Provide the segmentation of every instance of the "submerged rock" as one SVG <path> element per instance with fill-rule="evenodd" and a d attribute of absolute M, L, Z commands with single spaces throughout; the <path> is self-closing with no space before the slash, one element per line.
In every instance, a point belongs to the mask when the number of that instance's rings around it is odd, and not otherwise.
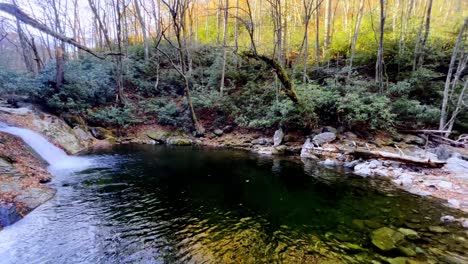
<path fill-rule="evenodd" d="M 430 232 L 435 233 L 449 233 L 449 232 L 446 228 L 439 226 L 429 226 L 428 229 Z"/>
<path fill-rule="evenodd" d="M 21 216 L 18 211 L 15 205 L 11 203 L 6 203 L 8 204 L 0 204 L 0 227 L 5 227 L 14 223 L 20 220 Z"/>
<path fill-rule="evenodd" d="M 275 131 L 273 138 L 273 142 L 275 147 L 281 145 L 282 142 L 284 137 L 284 133 L 282 129 L 283 128 L 279 128 L 279 129 Z"/>
<path fill-rule="evenodd" d="M 415 231 L 411 229 L 405 228 L 400 228 L 397 230 L 401 233 L 407 238 L 411 240 L 419 239 L 420 238 L 418 233 Z"/>
<path fill-rule="evenodd" d="M 388 227 L 383 227 L 373 231 L 371 234 L 371 238 L 372 244 L 381 250 L 386 251 L 392 250 L 397 248 L 399 243 L 400 242 L 404 239 L 404 235 L 402 233 L 392 229 Z"/>
<path fill-rule="evenodd" d="M 316 145 L 320 146 L 326 143 L 329 143 L 335 140 L 336 138 L 336 134 L 332 132 L 323 132 L 325 133 L 321 133 L 313 137 L 312 142 Z"/>
<path fill-rule="evenodd" d="M 319 158 L 315 155 L 313 151 L 314 145 L 308 137 L 306 141 L 303 145 L 301 149 L 300 156 L 302 158 L 310 159 L 314 160 L 318 160 Z"/>

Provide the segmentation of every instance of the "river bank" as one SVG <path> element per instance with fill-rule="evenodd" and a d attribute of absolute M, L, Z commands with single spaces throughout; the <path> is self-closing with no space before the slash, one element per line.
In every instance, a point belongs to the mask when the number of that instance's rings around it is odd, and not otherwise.
<path fill-rule="evenodd" d="M 212 129 L 202 137 L 195 137 L 182 131 L 176 131 L 172 128 L 153 125 L 142 125 L 117 132 L 103 128 L 78 125 L 72 128 L 62 119 L 33 108 L 12 108 L 4 105 L 0 109 L 0 121 L 13 125 L 30 129 L 43 135 L 51 142 L 64 149 L 71 155 L 87 149 L 106 147 L 116 144 L 128 144 L 132 143 L 145 144 L 194 145 L 248 150 L 263 155 L 285 156 L 300 160 L 306 165 L 311 163 L 335 169 L 341 169 L 365 177 L 377 177 L 392 181 L 397 187 L 418 195 L 440 198 L 442 204 L 468 212 L 468 173 L 467 150 L 443 145 L 433 145 L 422 138 L 412 135 L 404 135 L 392 136 L 382 133 L 366 138 L 360 137 L 350 131 L 339 131 L 331 127 L 320 128 L 309 135 L 302 135 L 293 131 L 255 131 L 227 126 L 221 129 Z M 385 159 L 359 157 L 353 153 L 356 149 L 364 149 L 369 152 L 398 153 L 399 156 L 414 157 L 421 161 L 439 162 L 435 168 L 414 165 L 399 161 Z M 43 175 L 50 177 L 46 170 L 46 164 L 30 153 L 28 157 L 39 165 L 33 167 L 32 171 L 43 171 Z M 25 145 L 9 143 L 11 151 L 18 148 L 23 151 L 30 151 Z M 30 161 L 21 157 L 17 159 L 27 163 Z M 464 226 L 468 225 L 463 219 L 459 222 Z M 39 183 L 44 180 L 36 180 L 40 186 L 47 187 Z M 5 157 L 10 157 L 12 153 L 6 153 Z M 7 204 L 8 198 L 2 203 Z"/>

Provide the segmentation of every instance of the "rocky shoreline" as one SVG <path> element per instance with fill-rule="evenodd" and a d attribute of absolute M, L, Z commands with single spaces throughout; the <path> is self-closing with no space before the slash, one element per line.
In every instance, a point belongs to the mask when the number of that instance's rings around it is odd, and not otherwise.
<path fill-rule="evenodd" d="M 30 106 L 26 108 L 12 108 L 0 106 L 0 121 L 10 124 L 31 129 L 43 135 L 56 145 L 64 149 L 71 155 L 90 148 L 106 147 L 115 144 L 127 144 L 132 143 L 145 144 L 193 145 L 241 149 L 251 151 L 263 155 L 287 156 L 300 160 L 304 163 L 316 163 L 322 166 L 333 168 L 342 168 L 362 177 L 377 177 L 391 181 L 398 187 L 417 195 L 438 197 L 443 200 L 445 205 L 468 212 L 468 150 L 444 145 L 432 145 L 421 137 L 410 135 L 391 136 L 383 133 L 365 139 L 349 131 L 341 131 L 331 127 L 323 127 L 306 136 L 281 129 L 269 132 L 253 131 L 229 126 L 213 129 L 202 137 L 195 137 L 182 131 L 173 131 L 173 128 L 154 125 L 143 125 L 127 129 L 124 136 L 117 137 L 113 131 L 98 127 L 88 127 L 78 122 L 73 123 L 43 112 Z M 15 181 L 17 186 L 27 179 L 33 183 L 34 188 L 42 188 L 43 197 L 39 204 L 28 205 L 25 210 L 17 210 L 20 216 L 33 209 L 53 196 L 53 190 L 41 183 L 48 182 L 40 177 L 50 177 L 46 169 L 46 164 L 39 159 L 23 144 L 8 142 L 21 140 L 1 132 L 0 142 L 9 146 L 10 152 L 0 153 L 0 163 L 19 171 L 23 177 L 6 177 L 0 165 L 0 201 L 4 215 L 12 210 L 12 206 L 21 207 L 21 202 L 6 198 L 13 187 L 1 187 Z M 394 159 L 365 157 L 356 154 L 358 149 L 360 153 L 388 153 Z M 413 159 L 421 163 L 416 165 L 398 159 L 402 157 Z M 10 162 L 14 151 L 24 153 L 16 158 L 19 162 Z M 31 165 L 29 171 L 22 171 L 25 163 Z M 459 223 L 468 228 L 468 221 L 461 219 Z M 436 168 L 429 166 L 418 166 L 426 163 L 435 164 Z"/>

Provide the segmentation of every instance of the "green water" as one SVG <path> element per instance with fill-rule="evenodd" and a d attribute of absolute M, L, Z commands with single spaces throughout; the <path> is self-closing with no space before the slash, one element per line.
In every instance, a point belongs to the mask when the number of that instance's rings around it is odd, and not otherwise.
<path fill-rule="evenodd" d="M 464 261 L 463 256 L 468 251 L 467 232 L 455 224 L 439 226 L 450 233 L 438 233 L 427 228 L 439 225 L 440 216 L 449 214 L 461 218 L 461 213 L 442 206 L 435 200 L 415 196 L 395 189 L 385 181 L 371 180 L 319 167 L 311 163 L 305 165 L 299 160 L 279 160 L 239 151 L 185 147 L 143 146 L 121 146 L 91 153 L 104 167 L 57 177 L 54 183 L 58 189 L 57 197 L 33 213 L 29 222 L 34 232 L 27 232 L 28 222 L 18 229 L 6 230 L 9 239 L 2 239 L 0 232 L 0 247 L 9 244 L 11 251 L 0 249 L 0 259 L 34 262 L 67 263 L 373 263 L 406 263 L 399 256 L 422 263 L 442 263 L 451 259 Z M 417 238 L 399 240 L 398 248 L 383 252 L 371 243 L 370 232 L 381 227 L 408 228 L 418 232 Z M 35 243 L 42 243 L 48 249 L 46 254 L 41 246 L 30 247 Z M 35 223 L 46 220 L 47 225 L 39 226 Z"/>

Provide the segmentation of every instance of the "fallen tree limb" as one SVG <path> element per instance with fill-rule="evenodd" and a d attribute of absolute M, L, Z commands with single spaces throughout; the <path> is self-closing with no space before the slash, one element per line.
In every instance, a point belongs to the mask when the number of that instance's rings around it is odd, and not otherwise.
<path fill-rule="evenodd" d="M 396 161 L 408 164 L 420 166 L 425 167 L 435 168 L 439 168 L 445 165 L 446 161 L 426 159 L 423 159 L 416 157 L 406 155 L 402 155 L 394 153 L 382 151 L 355 150 L 349 153 L 349 154 L 356 157 L 368 159 L 372 158 L 390 160 Z"/>
<path fill-rule="evenodd" d="M 424 133 L 431 133 L 440 134 L 444 134 L 450 131 L 442 130 L 398 130 L 398 132 L 407 133 L 413 133 L 417 134 Z"/>
<path fill-rule="evenodd" d="M 467 146 L 466 144 L 460 141 L 456 141 L 442 136 L 434 135 L 430 135 L 433 139 L 435 141 L 439 143 L 448 144 L 455 147 L 459 147 L 466 148 Z"/>
<path fill-rule="evenodd" d="M 39 30 L 56 38 L 64 42 L 76 47 L 81 50 L 85 51 L 94 56 L 101 59 L 104 59 L 104 57 L 96 54 L 91 49 L 87 47 L 82 45 L 72 38 L 63 35 L 49 28 L 45 25 L 31 17 L 25 13 L 20 9 L 12 4 L 0 3 L 0 10 L 13 16 L 24 23 Z"/>

